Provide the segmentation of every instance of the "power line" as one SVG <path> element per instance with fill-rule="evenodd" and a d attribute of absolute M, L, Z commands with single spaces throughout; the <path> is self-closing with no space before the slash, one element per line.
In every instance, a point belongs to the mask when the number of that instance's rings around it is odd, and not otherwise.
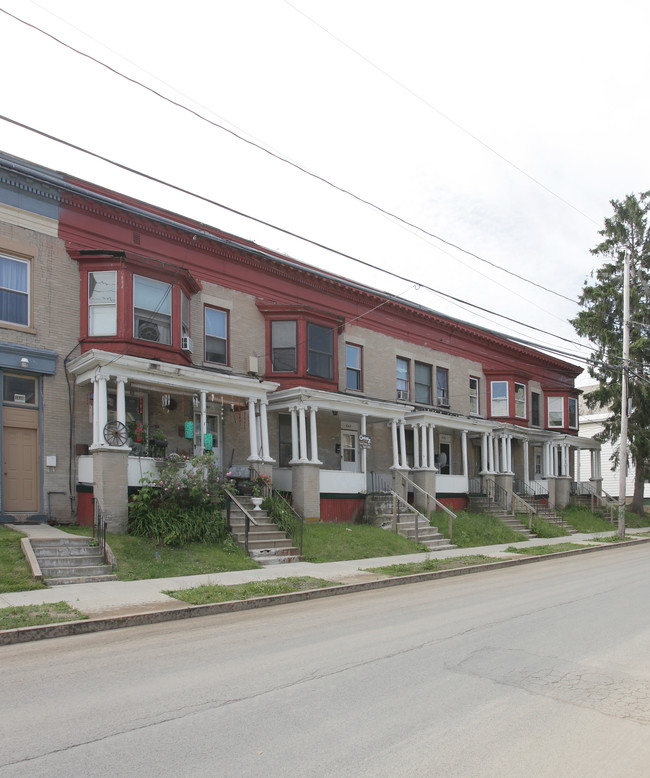
<path fill-rule="evenodd" d="M 300 9 L 287 0 L 283 0 L 287 5 L 351 52 L 420 102 L 440 116 L 524 176 L 566 205 L 594 224 L 601 226 L 576 206 L 555 192 L 481 139 L 428 101 L 405 84 L 400 81 L 360 52 L 344 41 Z"/>
<path fill-rule="evenodd" d="M 444 244 L 535 287 L 575 304 L 578 302 L 571 298 L 499 265 L 440 236 L 340 186 L 258 143 L 246 138 L 221 124 L 212 120 L 191 108 L 163 94 L 155 89 L 103 62 L 97 58 L 74 47 L 34 24 L 0 8 L 1 12 L 49 38 L 64 47 L 104 68 L 129 82 L 142 88 L 174 106 L 252 146 L 262 152 L 284 163 L 388 217 L 404 225 L 412 228 Z M 474 138 L 514 167 L 517 167 L 477 138 Z M 535 182 L 551 193 L 555 194 L 541 183 Z M 534 181 L 536 181 L 524 171 L 516 168 Z M 461 125 L 456 125 L 465 132 Z"/>
<path fill-rule="evenodd" d="M 106 162 L 125 171 L 225 210 L 292 237 L 336 255 L 348 259 L 371 269 L 425 289 L 441 296 L 455 303 L 462 304 L 540 333 L 548 334 L 547 330 L 533 326 L 441 291 L 421 282 L 406 277 L 320 243 L 230 207 L 224 204 L 112 160 L 104 156 L 0 114 L 0 119 L 70 148 Z M 580 347 L 585 345 L 555 334 L 555 338 Z"/>

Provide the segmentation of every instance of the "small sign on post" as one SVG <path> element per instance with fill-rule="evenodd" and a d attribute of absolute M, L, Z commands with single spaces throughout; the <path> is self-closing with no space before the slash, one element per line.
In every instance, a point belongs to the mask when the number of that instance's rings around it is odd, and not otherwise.
<path fill-rule="evenodd" d="M 371 436 L 363 434 L 358 435 L 359 446 L 362 448 L 371 448 Z"/>

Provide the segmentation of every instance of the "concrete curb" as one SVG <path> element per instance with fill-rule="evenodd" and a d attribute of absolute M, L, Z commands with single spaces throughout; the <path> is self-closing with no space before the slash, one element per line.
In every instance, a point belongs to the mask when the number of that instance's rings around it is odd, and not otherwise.
<path fill-rule="evenodd" d="M 278 605 L 398 586 L 497 570 L 583 554 L 627 547 L 650 542 L 650 537 L 616 543 L 595 545 L 583 548 L 537 556 L 530 556 L 485 564 L 376 580 L 292 593 L 273 595 L 251 599 L 201 605 L 191 605 L 181 608 L 105 618 L 83 620 L 0 631 L 0 646 L 73 635 L 78 635 L 124 628 L 251 610 Z"/>

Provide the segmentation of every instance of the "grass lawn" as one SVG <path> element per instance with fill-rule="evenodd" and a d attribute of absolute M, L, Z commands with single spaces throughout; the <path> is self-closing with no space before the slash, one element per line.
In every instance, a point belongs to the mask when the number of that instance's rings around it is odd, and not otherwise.
<path fill-rule="evenodd" d="M 502 544 L 520 541 L 524 539 L 521 534 L 514 531 L 504 524 L 497 518 L 485 513 L 473 513 L 461 510 L 453 522 L 453 533 L 452 542 L 456 545 L 463 548 L 478 546 Z M 439 530 L 448 537 L 448 528 L 446 518 L 440 523 Z M 433 513 L 433 523 L 436 523 L 437 515 Z"/>
<path fill-rule="evenodd" d="M 184 590 L 166 591 L 164 593 L 179 600 L 196 605 L 248 599 L 341 585 L 334 582 L 307 576 L 256 581 L 232 585 L 207 585 Z"/>
<path fill-rule="evenodd" d="M 259 568 L 258 564 L 248 557 L 245 552 L 230 541 L 221 544 L 195 543 L 182 547 L 161 547 L 146 539 L 129 535 L 108 533 L 107 541 L 118 561 L 117 575 L 120 580 L 137 580 L 214 573 Z M 60 527 L 68 532 L 78 535 L 92 535 L 91 527 Z"/>
<path fill-rule="evenodd" d="M 31 569 L 22 551 L 21 544 L 22 533 L 0 526 L 0 592 L 12 592 L 46 588 L 45 584 L 32 578 Z"/>
<path fill-rule="evenodd" d="M 405 538 L 393 532 L 369 525 L 338 523 L 306 523 L 304 527 L 303 550 L 305 561 L 318 563 L 428 552 L 428 548 Z"/>
<path fill-rule="evenodd" d="M 532 532 L 541 538 L 550 538 L 568 536 L 569 534 L 567 529 L 559 525 L 548 522 L 538 516 L 533 518 L 532 523 Z M 527 527 L 527 516 L 525 517 L 519 517 L 525 524 Z"/>
<path fill-rule="evenodd" d="M 87 619 L 87 615 L 70 607 L 67 603 L 61 601 L 56 603 L 10 607 L 0 609 L 0 630 L 14 629 L 19 627 L 43 625 L 76 620 Z"/>
<path fill-rule="evenodd" d="M 517 548 L 513 547 L 508 547 L 505 551 L 509 553 L 514 553 L 528 555 L 543 555 L 579 549 L 588 547 L 594 544 L 579 544 L 569 542 L 552 545 L 547 545 L 528 547 L 521 547 Z"/>
<path fill-rule="evenodd" d="M 411 575 L 426 572 L 438 572 L 436 571 L 486 564 L 503 560 L 478 554 L 458 557 L 452 557 L 444 559 L 427 559 L 420 562 L 414 562 L 402 564 L 390 565 L 374 568 L 365 569 L 369 572 L 380 573 L 394 577 Z"/>

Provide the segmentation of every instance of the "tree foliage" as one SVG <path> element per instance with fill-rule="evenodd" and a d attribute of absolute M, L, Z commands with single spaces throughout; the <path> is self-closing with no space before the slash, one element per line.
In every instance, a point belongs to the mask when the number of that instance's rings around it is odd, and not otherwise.
<path fill-rule="evenodd" d="M 618 444 L 621 428 L 621 385 L 622 377 L 624 253 L 629 253 L 631 270 L 630 297 L 630 370 L 629 393 L 632 409 L 628 422 L 629 450 L 637 470 L 633 507 L 634 512 L 643 513 L 643 485 L 647 464 L 650 460 L 650 387 L 645 376 L 645 366 L 650 364 L 650 234 L 648 227 L 648 213 L 650 209 L 650 191 L 637 195 L 627 195 L 623 201 L 612 200 L 613 214 L 604 221 L 605 226 L 599 233 L 603 239 L 590 253 L 606 260 L 591 273 L 592 282 L 585 281 L 580 297 L 583 310 L 571 321 L 577 332 L 595 344 L 595 350 L 589 361 L 589 374 L 598 381 L 598 388 L 584 397 L 587 405 L 591 410 L 600 406 L 611 409 L 612 413 L 605 423 L 601 439 Z M 618 465 L 619 451 L 617 447 L 614 457 Z"/>

